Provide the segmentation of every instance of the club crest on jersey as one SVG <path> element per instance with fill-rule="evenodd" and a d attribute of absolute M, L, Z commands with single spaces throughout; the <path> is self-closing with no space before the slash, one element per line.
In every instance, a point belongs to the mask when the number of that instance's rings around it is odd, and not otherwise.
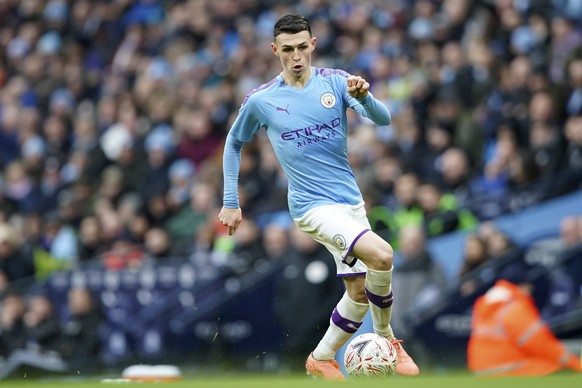
<path fill-rule="evenodd" d="M 323 107 L 328 108 L 332 108 L 336 103 L 336 97 L 331 93 L 329 92 L 328 92 L 321 94 L 320 101 Z"/>
<path fill-rule="evenodd" d="M 346 247 L 346 242 L 345 237 L 339 234 L 337 234 L 333 237 L 333 241 L 336 246 L 341 249 L 345 249 Z"/>

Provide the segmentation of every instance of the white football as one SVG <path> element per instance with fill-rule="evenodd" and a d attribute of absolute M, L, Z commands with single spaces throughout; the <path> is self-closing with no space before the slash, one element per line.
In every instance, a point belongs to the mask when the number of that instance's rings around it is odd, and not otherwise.
<path fill-rule="evenodd" d="M 344 356 L 344 365 L 349 376 L 356 378 L 384 377 L 394 374 L 397 362 L 397 355 L 396 350 L 390 341 L 374 333 L 365 333 L 353 338 L 348 344 Z"/>

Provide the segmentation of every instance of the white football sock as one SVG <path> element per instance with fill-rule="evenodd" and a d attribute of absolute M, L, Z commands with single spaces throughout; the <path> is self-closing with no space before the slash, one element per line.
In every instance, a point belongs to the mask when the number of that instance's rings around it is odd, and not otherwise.
<path fill-rule="evenodd" d="M 392 275 L 392 268 L 388 271 L 380 271 L 368 269 L 366 276 L 365 283 L 366 294 L 368 298 L 375 333 L 390 340 L 394 340 L 394 336 L 390 324 L 392 310 L 393 296 L 391 285 Z"/>
<path fill-rule="evenodd" d="M 357 330 L 361 325 L 369 306 L 367 303 L 359 303 L 352 300 L 346 292 L 340 300 L 334 310 L 330 319 L 330 325 L 323 337 L 313 352 L 313 357 L 317 360 L 333 360 L 337 351 L 342 347 Z"/>

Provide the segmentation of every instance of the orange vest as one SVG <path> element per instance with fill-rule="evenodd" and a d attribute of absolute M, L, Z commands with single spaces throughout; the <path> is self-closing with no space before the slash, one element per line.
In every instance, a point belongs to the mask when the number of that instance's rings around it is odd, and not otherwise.
<path fill-rule="evenodd" d="M 477 375 L 487 376 L 491 375 L 538 376 L 546 375 L 557 371 L 563 368 L 568 368 L 578 371 L 582 371 L 580 360 L 576 355 L 568 351 L 564 345 L 554 336 L 550 329 L 542 320 L 532 298 L 515 285 L 504 280 L 499 280 L 486 294 L 478 298 L 474 306 L 467 355 L 469 369 Z"/>

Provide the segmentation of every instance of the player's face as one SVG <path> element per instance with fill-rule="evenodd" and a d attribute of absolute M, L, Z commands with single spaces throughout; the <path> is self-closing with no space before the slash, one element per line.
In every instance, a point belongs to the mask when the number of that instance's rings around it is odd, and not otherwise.
<path fill-rule="evenodd" d="M 284 73 L 294 78 L 299 79 L 308 72 L 311 65 L 311 54 L 315 48 L 316 42 L 316 37 L 311 37 L 307 31 L 302 31 L 296 34 L 290 34 L 284 33 L 277 36 L 274 43 L 272 43 L 272 49 L 275 55 L 279 56 L 280 58 Z"/>

